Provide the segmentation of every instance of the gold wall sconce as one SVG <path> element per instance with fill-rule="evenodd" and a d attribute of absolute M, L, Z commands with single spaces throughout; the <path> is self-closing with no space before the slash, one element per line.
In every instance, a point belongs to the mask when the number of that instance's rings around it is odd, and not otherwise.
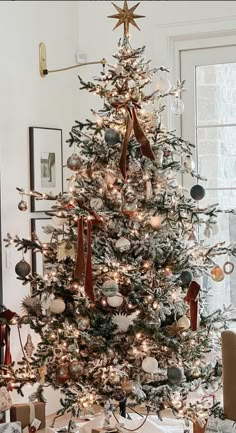
<path fill-rule="evenodd" d="M 63 68 L 51 70 L 48 70 L 47 67 L 46 47 L 46 46 L 44 42 L 39 43 L 39 69 L 41 77 L 45 77 L 49 74 L 51 73 L 60 72 L 72 69 L 83 66 L 90 65 L 100 64 L 104 67 L 107 62 L 104 58 L 99 61 L 82 63 L 79 63 L 75 65 Z"/>

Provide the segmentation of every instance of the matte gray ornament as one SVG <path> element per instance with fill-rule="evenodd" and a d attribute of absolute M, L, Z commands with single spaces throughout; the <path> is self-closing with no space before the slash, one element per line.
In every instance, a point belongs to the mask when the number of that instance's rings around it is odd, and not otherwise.
<path fill-rule="evenodd" d="M 182 272 L 180 276 L 181 280 L 184 285 L 188 285 L 192 282 L 193 276 L 191 272 L 187 270 L 186 270 Z"/>
<path fill-rule="evenodd" d="M 120 140 L 120 137 L 118 131 L 114 129 L 110 128 L 106 130 L 104 138 L 105 138 L 105 140 L 108 145 L 113 145 L 117 144 Z"/>
<path fill-rule="evenodd" d="M 184 372 L 182 368 L 177 366 L 172 366 L 167 369 L 167 377 L 169 382 L 173 385 L 177 385 L 184 381 Z"/>
<path fill-rule="evenodd" d="M 114 296 L 118 293 L 119 287 L 116 281 L 112 280 L 108 280 L 104 282 L 102 286 L 102 292 L 106 297 L 110 297 Z"/>
<path fill-rule="evenodd" d="M 28 209 L 27 202 L 23 200 L 21 200 L 18 205 L 18 209 L 21 211 L 26 211 Z"/>
<path fill-rule="evenodd" d="M 30 273 L 31 269 L 29 264 L 23 259 L 21 261 L 16 264 L 15 269 L 16 274 L 22 278 L 24 278 Z"/>
<path fill-rule="evenodd" d="M 75 171 L 79 170 L 82 164 L 81 160 L 79 156 L 80 155 L 78 155 L 74 153 L 67 159 L 67 166 L 70 170 Z"/>
<path fill-rule="evenodd" d="M 191 188 L 190 193 L 190 194 L 193 199 L 198 201 L 203 199 L 205 195 L 205 189 L 200 185 L 195 185 Z"/>

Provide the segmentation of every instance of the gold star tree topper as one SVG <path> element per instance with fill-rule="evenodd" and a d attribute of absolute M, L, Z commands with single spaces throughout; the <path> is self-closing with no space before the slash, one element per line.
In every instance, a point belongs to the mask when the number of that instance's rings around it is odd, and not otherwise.
<path fill-rule="evenodd" d="M 135 27 L 140 30 L 138 26 L 135 21 L 135 19 L 142 18 L 145 16 L 135 14 L 134 12 L 138 6 L 139 6 L 140 2 L 133 6 L 134 7 L 128 8 L 127 0 L 124 1 L 123 9 L 116 5 L 112 2 L 113 6 L 114 6 L 118 13 L 107 17 L 109 18 L 113 18 L 118 19 L 118 21 L 113 30 L 120 26 L 120 25 L 124 24 L 124 34 L 127 38 L 129 35 L 129 25 L 131 24 Z"/>

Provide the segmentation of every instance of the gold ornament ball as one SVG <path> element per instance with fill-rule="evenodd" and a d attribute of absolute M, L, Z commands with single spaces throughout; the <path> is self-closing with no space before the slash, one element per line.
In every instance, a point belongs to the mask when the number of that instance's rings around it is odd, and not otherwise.
<path fill-rule="evenodd" d="M 50 311 L 55 314 L 60 314 L 64 312 L 66 307 L 65 302 L 60 298 L 55 298 L 57 299 L 53 299 L 50 305 Z"/>
<path fill-rule="evenodd" d="M 191 323 L 188 317 L 184 315 L 185 316 L 180 317 L 177 322 L 177 326 L 180 328 L 183 328 L 183 330 L 188 330 L 190 327 Z"/>
<path fill-rule="evenodd" d="M 153 229 L 157 230 L 161 229 L 163 225 L 164 217 L 161 215 L 155 215 L 150 218 L 150 225 L 151 225 Z"/>
<path fill-rule="evenodd" d="M 56 377 L 57 381 L 61 383 L 65 383 L 69 378 L 69 374 L 68 367 L 65 365 L 61 365 L 61 366 L 57 368 L 56 373 Z"/>
<path fill-rule="evenodd" d="M 219 266 L 215 266 L 211 271 L 211 276 L 213 280 L 217 282 L 221 282 L 224 278 L 224 273 L 223 269 Z"/>

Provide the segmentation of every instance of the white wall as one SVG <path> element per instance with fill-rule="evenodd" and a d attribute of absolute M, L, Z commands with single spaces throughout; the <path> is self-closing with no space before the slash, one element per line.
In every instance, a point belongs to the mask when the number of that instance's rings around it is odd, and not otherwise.
<path fill-rule="evenodd" d="M 13 235 L 17 234 L 22 237 L 30 237 L 30 213 L 19 212 L 17 207 L 20 197 L 16 190 L 16 186 L 22 187 L 29 191 L 29 153 L 28 130 L 29 126 L 37 126 L 63 128 L 64 155 L 71 153 L 65 141 L 68 137 L 68 133 L 75 118 L 79 104 L 77 75 L 75 71 L 51 75 L 43 79 L 39 76 L 38 63 L 38 48 L 39 42 L 43 41 L 47 44 L 48 68 L 54 68 L 75 63 L 75 55 L 77 48 L 78 37 L 77 28 L 77 3 L 72 1 L 36 1 L 28 2 L 21 1 L 17 2 L 0 2 L 0 48 L 1 58 L 0 81 L 0 133 L 2 188 L 2 230 L 3 238 L 8 231 Z M 14 311 L 20 312 L 20 302 L 23 296 L 29 293 L 29 286 L 23 287 L 16 279 L 14 269 L 15 265 L 21 258 L 21 254 L 12 247 L 9 257 L 9 264 L 6 268 L 5 248 L 3 244 L 3 290 L 4 304 Z M 16 330 L 12 326 L 12 336 L 11 341 L 13 358 L 21 358 L 20 348 Z M 48 401 L 48 413 L 54 412 L 59 406 L 53 391 L 47 389 Z M 14 395 L 14 401 L 25 402 L 31 390 L 26 388 L 25 398 Z M 22 331 L 24 344 L 26 339 L 27 330 L 23 326 Z"/>

